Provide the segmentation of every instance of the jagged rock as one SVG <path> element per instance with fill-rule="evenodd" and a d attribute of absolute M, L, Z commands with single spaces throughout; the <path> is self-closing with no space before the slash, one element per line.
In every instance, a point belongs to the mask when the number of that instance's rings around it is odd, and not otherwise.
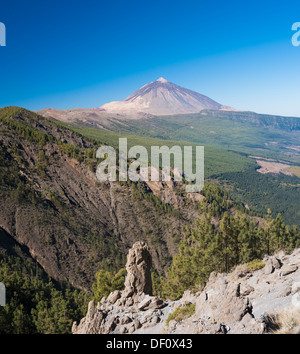
<path fill-rule="evenodd" d="M 175 331 L 178 324 L 179 323 L 175 320 L 171 320 L 169 323 L 167 328 L 165 329 L 170 333 L 171 333 Z"/>
<path fill-rule="evenodd" d="M 147 294 L 152 295 L 151 265 L 152 261 L 148 246 L 145 242 L 140 241 L 135 243 L 129 251 L 127 258 L 127 262 L 126 266 L 127 274 L 125 282 L 125 289 L 124 294 L 128 297 L 134 294 L 140 294 L 144 293 Z"/>
<path fill-rule="evenodd" d="M 93 300 L 89 302 L 88 307 L 87 315 L 86 316 L 87 320 L 91 320 L 94 316 L 95 312 L 95 304 L 94 300 Z"/>
<path fill-rule="evenodd" d="M 141 314 L 140 320 L 142 324 L 147 323 L 145 322 L 150 322 L 153 317 L 156 313 L 156 310 L 152 309 L 150 309 L 146 311 L 143 313 L 142 311 Z"/>
<path fill-rule="evenodd" d="M 241 277 L 242 278 L 245 277 L 249 272 L 246 265 L 242 264 L 244 265 L 238 265 L 235 269 L 232 274 L 231 280 L 234 280 L 239 281 Z M 212 273 L 210 277 L 210 281 L 212 281 L 214 277 L 218 276 L 217 275 L 216 273 Z"/>
<path fill-rule="evenodd" d="M 126 326 L 122 326 L 119 330 L 119 334 L 126 334 L 127 332 L 127 327 Z"/>
<path fill-rule="evenodd" d="M 103 297 L 100 302 L 102 304 L 106 302 L 107 297 Z"/>
<path fill-rule="evenodd" d="M 148 296 L 150 297 L 146 297 L 142 302 L 138 304 L 138 310 L 140 311 L 144 311 L 150 309 L 158 309 L 164 306 L 164 301 L 161 299 L 157 297 L 152 297 Z"/>
<path fill-rule="evenodd" d="M 254 288 L 248 284 L 241 284 L 240 289 L 240 294 L 241 296 L 245 296 L 249 295 L 253 290 L 254 292 Z"/>
<path fill-rule="evenodd" d="M 150 306 L 151 300 L 152 299 L 148 297 L 146 298 L 139 304 L 138 305 L 138 310 L 141 311 L 145 310 L 146 309 L 149 304 Z"/>
<path fill-rule="evenodd" d="M 133 321 L 132 320 L 129 316 L 128 316 L 126 316 L 120 319 L 120 324 L 122 325 L 127 324 Z"/>
<path fill-rule="evenodd" d="M 276 257 L 274 256 L 265 256 L 263 260 L 265 264 L 264 271 L 265 274 L 267 275 L 272 274 L 275 270 L 276 269 L 280 269 L 282 265 L 281 261 Z"/>
<path fill-rule="evenodd" d="M 154 325 L 160 322 L 160 317 L 156 315 L 151 319 L 150 323 Z"/>
<path fill-rule="evenodd" d="M 279 296 L 280 297 L 285 297 L 290 295 L 292 291 L 292 289 L 289 285 L 288 288 L 287 286 Z"/>
<path fill-rule="evenodd" d="M 133 333 L 135 330 L 136 329 L 134 324 L 132 324 L 132 326 L 131 324 L 127 330 L 129 334 Z"/>
<path fill-rule="evenodd" d="M 142 253 L 149 248 L 143 243 L 134 244 L 133 252 L 129 252 L 127 264 L 128 265 L 130 281 L 126 278 L 124 291 L 118 292 L 112 292 L 107 298 L 103 298 L 96 308 L 94 301 L 90 302 L 86 316 L 78 324 L 74 323 L 72 329 L 72 333 L 123 333 L 146 333 L 195 334 L 199 333 L 218 334 L 229 334 L 233 333 L 254 334 L 265 333 L 269 327 L 268 316 L 287 309 L 293 306 L 296 310 L 299 302 L 294 300 L 300 289 L 300 250 L 296 250 L 291 254 L 283 254 L 265 257 L 264 262 L 272 267 L 272 272 L 266 272 L 265 268 L 249 272 L 246 266 L 240 266 L 228 274 L 222 274 L 212 273 L 205 287 L 197 293 L 186 291 L 180 300 L 172 301 L 164 301 L 157 297 L 141 292 L 140 286 L 147 289 L 144 279 L 149 279 L 146 275 L 151 265 L 146 252 Z M 167 318 L 175 309 L 189 306 L 194 303 L 197 309 L 192 316 L 178 321 L 172 320 L 166 325 Z M 146 253 L 146 257 L 140 255 Z M 145 266 L 139 267 L 142 263 Z M 298 327 L 295 332 L 299 331 Z"/>
<path fill-rule="evenodd" d="M 243 326 L 238 324 L 243 318 L 247 314 L 251 315 L 252 306 L 248 298 L 240 297 L 240 285 L 234 282 L 226 284 L 221 277 L 211 284 L 209 283 L 206 289 L 206 294 L 209 294 L 208 297 L 200 297 L 196 302 L 196 313 L 197 317 L 202 318 L 208 317 L 210 321 L 206 321 L 199 329 L 200 332 L 209 333 L 218 333 L 221 325 L 228 327 L 235 327 L 238 332 L 243 332 Z M 210 325 L 211 322 L 215 323 L 215 327 Z M 256 332 L 260 332 L 258 328 Z M 221 302 L 222 306 L 219 306 Z"/>
<path fill-rule="evenodd" d="M 138 319 L 134 319 L 134 324 L 136 329 L 138 329 L 142 327 L 142 325 Z"/>
<path fill-rule="evenodd" d="M 273 273 L 274 269 L 275 269 L 272 264 L 273 263 L 269 262 L 265 265 L 264 272 L 267 276 L 268 275 L 272 273 Z"/>
<path fill-rule="evenodd" d="M 133 299 L 132 298 L 128 298 L 125 303 L 125 306 L 128 307 L 132 306 L 134 303 Z"/>
<path fill-rule="evenodd" d="M 114 317 L 113 315 L 108 321 L 104 328 L 103 334 L 108 334 L 114 330 L 117 324 L 116 319 L 115 315 Z"/>
<path fill-rule="evenodd" d="M 291 294 L 294 295 L 299 292 L 300 294 L 300 282 L 297 282 L 293 284 L 291 290 Z"/>
<path fill-rule="evenodd" d="M 81 320 L 79 325 L 77 326 L 76 322 L 73 323 L 72 328 L 72 333 L 85 334 L 94 334 L 99 333 L 103 319 L 105 318 L 105 314 L 95 309 L 94 301 L 91 301 L 88 306 L 88 309 L 86 317 Z"/>
<path fill-rule="evenodd" d="M 273 257 L 273 265 L 275 269 L 280 269 L 282 267 L 282 263 L 281 263 L 280 259 L 279 259 L 275 257 Z"/>
<path fill-rule="evenodd" d="M 134 294 L 134 290 L 130 287 L 128 288 L 126 288 L 122 293 L 122 297 L 124 301 L 125 303 L 126 301 L 126 299 L 132 297 Z"/>
<path fill-rule="evenodd" d="M 285 276 L 290 274 L 294 272 L 298 269 L 298 266 L 294 265 L 284 265 L 281 270 L 280 274 L 281 276 Z"/>
<path fill-rule="evenodd" d="M 111 304 L 114 304 L 121 296 L 121 291 L 120 291 L 117 290 L 113 292 L 108 295 L 110 296 L 108 296 L 106 301 Z"/>

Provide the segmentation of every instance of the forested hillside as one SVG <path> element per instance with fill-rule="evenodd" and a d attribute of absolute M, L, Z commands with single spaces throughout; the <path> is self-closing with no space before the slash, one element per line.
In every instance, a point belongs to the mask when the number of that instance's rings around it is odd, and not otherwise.
<path fill-rule="evenodd" d="M 80 120 L 80 111 L 78 115 L 78 120 L 74 120 L 69 126 L 86 136 L 99 139 L 110 144 L 117 144 L 118 136 L 126 136 L 130 145 L 136 145 L 140 144 L 147 147 L 153 145 L 181 146 L 188 145 L 205 145 L 205 177 L 230 192 L 234 198 L 248 205 L 259 213 L 265 214 L 269 207 L 276 214 L 281 212 L 287 224 L 296 224 L 300 227 L 300 180 L 299 176 L 300 160 L 300 129 L 300 118 L 257 114 L 253 112 L 222 111 L 205 110 L 197 114 L 185 114 L 145 118 L 137 120 L 126 120 L 118 118 L 108 118 L 105 122 L 90 119 Z M 260 168 L 253 157 L 254 156 L 271 159 L 275 162 L 286 164 L 287 174 L 278 172 L 263 174 L 256 171 Z"/>
<path fill-rule="evenodd" d="M 156 292 L 168 297 L 178 298 L 186 288 L 204 284 L 210 271 L 227 271 L 240 262 L 250 262 L 280 248 L 290 249 L 299 244 L 299 233 L 296 227 L 287 227 L 280 215 L 273 221 L 270 215 L 265 219 L 259 217 L 241 203 L 236 203 L 229 194 L 214 184 L 206 183 L 200 195 L 186 194 L 183 183 L 157 184 L 127 182 L 99 183 L 94 175 L 97 162 L 95 152 L 101 141 L 86 138 L 71 130 L 22 108 L 8 107 L 0 110 L 0 133 L 0 279 L 7 287 L 7 306 L 0 308 L 0 331 L 12 333 L 70 333 L 72 320 L 80 319 L 86 310 L 87 301 L 122 285 L 122 278 L 113 276 L 124 267 L 126 252 L 136 240 L 144 240 L 149 244 L 154 266 L 153 271 Z"/>

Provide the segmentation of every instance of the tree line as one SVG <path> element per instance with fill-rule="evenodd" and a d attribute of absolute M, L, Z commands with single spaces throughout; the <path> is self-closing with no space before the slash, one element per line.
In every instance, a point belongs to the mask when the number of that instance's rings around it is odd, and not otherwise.
<path fill-rule="evenodd" d="M 176 299 L 180 297 L 185 290 L 193 288 L 196 286 L 204 286 L 213 271 L 221 273 L 228 272 L 238 264 L 248 263 L 261 259 L 266 255 L 270 255 L 280 250 L 290 251 L 295 248 L 300 247 L 300 233 L 296 226 L 290 227 L 286 225 L 280 213 L 276 218 L 272 220 L 270 210 L 265 220 L 261 222 L 266 223 L 263 228 L 255 218 L 251 218 L 239 212 L 234 215 L 230 215 L 227 211 L 223 215 L 219 227 L 216 227 L 211 214 L 204 214 L 201 218 L 197 220 L 195 227 L 187 229 L 184 238 L 180 241 L 179 252 L 174 258 L 171 265 L 164 277 L 154 277 L 155 282 L 154 286 L 156 294 L 167 298 Z"/>

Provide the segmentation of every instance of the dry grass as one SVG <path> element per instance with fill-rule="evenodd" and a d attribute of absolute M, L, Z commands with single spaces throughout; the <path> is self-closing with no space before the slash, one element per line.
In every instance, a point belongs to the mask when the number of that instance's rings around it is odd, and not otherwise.
<path fill-rule="evenodd" d="M 260 269 L 262 269 L 265 265 L 265 264 L 262 260 L 256 259 L 253 260 L 253 261 L 246 263 L 238 265 L 237 265 L 231 273 L 228 279 L 230 280 L 228 281 L 239 281 L 243 278 L 248 274 Z"/>
<path fill-rule="evenodd" d="M 299 333 L 300 329 L 300 310 L 287 310 L 277 314 L 269 316 L 269 319 L 271 323 L 272 333 L 277 334 L 292 334 Z"/>

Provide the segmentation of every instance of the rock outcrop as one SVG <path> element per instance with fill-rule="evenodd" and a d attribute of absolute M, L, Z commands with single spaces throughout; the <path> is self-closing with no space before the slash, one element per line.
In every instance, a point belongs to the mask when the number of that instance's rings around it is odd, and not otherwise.
<path fill-rule="evenodd" d="M 81 320 L 79 324 L 73 323 L 72 332 L 76 334 L 85 334 L 132 333 L 141 328 L 145 329 L 155 325 L 160 322 L 160 317 L 162 313 L 160 309 L 165 306 L 164 300 L 152 295 L 151 266 L 151 257 L 147 243 L 139 241 L 135 243 L 129 251 L 126 267 L 127 273 L 125 281 L 125 287 L 123 291 L 113 291 L 107 298 L 105 297 L 95 306 L 94 300 L 89 303 L 88 311 L 86 317 Z"/>
<path fill-rule="evenodd" d="M 265 267 L 255 270 L 249 270 L 246 264 L 238 266 L 230 274 L 218 274 L 212 273 L 208 282 L 202 292 L 194 295 L 194 298 L 188 300 L 196 304 L 196 310 L 194 315 L 184 321 L 173 323 L 167 327 L 167 333 L 206 333 L 213 334 L 220 333 L 253 334 L 265 333 L 269 331 L 269 321 L 272 316 L 276 314 L 291 310 L 296 311 L 300 311 L 300 249 L 296 249 L 292 254 L 285 254 L 282 252 L 274 256 L 266 256 L 263 261 Z"/>
<path fill-rule="evenodd" d="M 125 282 L 125 288 L 126 298 L 134 294 L 140 294 L 144 293 L 152 296 L 152 290 L 151 269 L 152 261 L 148 246 L 144 242 L 138 241 L 140 242 L 136 242 L 130 250 L 127 258 L 127 262 L 126 266 L 127 274 Z"/>
<path fill-rule="evenodd" d="M 150 272 L 151 264 L 151 259 L 148 247 L 144 242 L 136 242 L 129 252 L 127 262 L 127 274 L 124 291 L 114 291 L 95 306 L 94 301 L 90 302 L 86 317 L 82 319 L 78 325 L 74 323 L 72 333 L 109 333 L 186 334 L 217 334 L 221 333 L 252 334 L 259 334 L 266 333 L 269 328 L 269 316 L 290 309 L 300 311 L 300 249 L 295 250 L 292 254 L 286 254 L 282 252 L 272 257 L 268 256 L 263 259 L 264 265 L 261 269 L 251 270 L 245 265 L 238 266 L 230 274 L 220 274 L 212 273 L 204 289 L 200 292 L 194 294 L 190 291 L 186 291 L 182 298 L 176 301 L 164 301 L 156 296 L 152 296 L 152 289 Z M 179 307 L 185 307 L 190 305 L 195 306 L 195 313 L 188 318 L 166 322 L 169 315 Z"/>
<path fill-rule="evenodd" d="M 265 328 L 263 323 L 261 323 L 255 319 L 252 313 L 252 305 L 248 296 L 243 296 L 240 291 L 241 289 L 241 283 L 228 281 L 226 278 L 217 276 L 213 274 L 205 289 L 196 300 L 196 310 L 195 317 L 199 319 L 197 326 L 197 333 L 227 333 L 231 332 L 236 333 L 263 333 Z"/>

